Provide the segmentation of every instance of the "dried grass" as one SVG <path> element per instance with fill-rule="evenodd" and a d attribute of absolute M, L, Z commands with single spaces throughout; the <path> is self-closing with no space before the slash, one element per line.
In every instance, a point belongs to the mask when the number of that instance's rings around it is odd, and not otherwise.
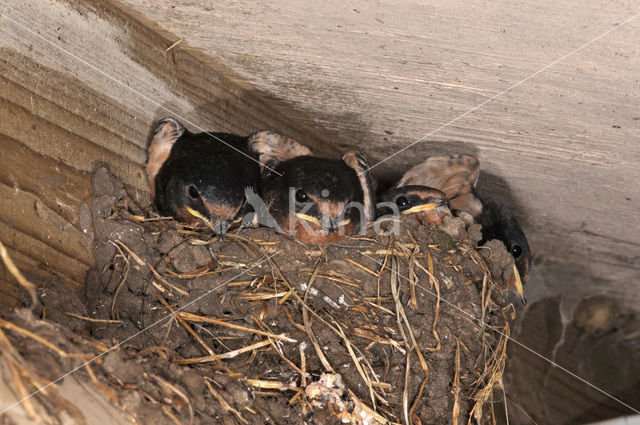
<path fill-rule="evenodd" d="M 376 256 L 382 260 L 373 269 L 352 256 L 343 257 L 344 263 L 354 268 L 354 275 L 329 268 L 324 251 L 300 251 L 315 259 L 314 268 L 301 268 L 300 275 L 307 278 L 305 292 L 301 293 L 293 286 L 276 259 L 267 256 L 277 247 L 276 243 L 233 234 L 228 236 L 246 254 L 245 258 L 220 259 L 189 274 L 159 273 L 153 266 L 121 241 L 111 242 L 117 251 L 113 261 L 121 259 L 123 264 L 111 307 L 111 317 L 118 317 L 116 306 L 119 292 L 126 282 L 132 261 L 140 267 L 147 267 L 154 279 L 148 280 L 156 290 L 156 297 L 178 328 L 182 328 L 208 355 L 181 359 L 170 347 L 160 346 L 149 347 L 137 354 L 141 357 L 155 355 L 170 360 L 177 365 L 201 365 L 214 362 L 225 374 L 239 379 L 251 388 L 278 393 L 290 392 L 289 404 L 300 404 L 303 412 L 316 408 L 327 409 L 339 419 L 352 424 L 422 423 L 417 413 L 421 405 L 428 402 L 424 394 L 429 381 L 429 354 L 442 351 L 442 343 L 438 331 L 441 303 L 440 282 L 437 278 L 433 252 L 440 250 L 435 245 L 421 246 L 409 232 L 410 242 L 380 237 L 376 243 L 381 248 L 362 250 L 363 257 Z M 460 422 L 462 401 L 465 396 L 473 400 L 467 424 L 496 422 L 487 412 L 496 390 L 501 390 L 509 331 L 508 321 L 497 300 L 501 300 L 498 283 L 493 281 L 487 266 L 474 249 L 461 245 L 457 248 L 483 271 L 480 324 L 490 315 L 500 311 L 502 322 L 500 335 L 479 324 L 483 347 L 481 359 L 473 387 L 465 387 L 461 379 L 461 357 L 465 342 L 456 339 L 452 389 L 453 405 L 451 418 L 454 425 Z M 240 325 L 224 319 L 179 311 L 171 303 L 171 292 L 187 297 L 189 293 L 170 279 L 191 279 L 208 274 L 223 274 L 230 266 L 246 269 L 266 257 L 272 274 L 228 284 L 239 301 L 262 304 L 260 314 L 252 317 L 256 327 Z M 2 357 L 19 396 L 26 396 L 29 392 L 20 371 L 28 369 L 28 364 L 17 362 L 10 340 L 2 330 L 33 340 L 62 358 L 91 358 L 95 353 L 69 353 L 46 339 L 5 319 L 0 319 L 0 344 L 8 349 Z M 388 372 L 374 368 L 367 353 L 378 344 L 405 355 L 401 406 L 391 406 L 387 395 L 396 385 L 382 379 Z M 340 350 L 356 371 L 366 390 L 366 402 L 361 400 L 346 385 L 332 364 L 326 346 L 319 341 L 316 332 L 317 326 L 324 326 L 341 341 Z M 357 302 L 350 306 L 352 313 L 362 315 L 358 326 L 345 320 L 345 315 L 327 308 L 320 310 L 311 306 L 312 290 L 319 279 L 349 292 Z M 165 415 L 175 423 L 182 424 L 182 409 L 186 406 L 189 424 L 194 422 L 194 407 L 189 395 L 164 378 L 152 375 L 140 378 L 152 381 L 166 397 L 159 400 L 147 394 L 146 398 L 160 404 Z M 428 346 L 418 341 L 408 312 L 422 308 L 416 291 L 421 287 L 422 275 L 434 292 L 434 313 L 430 327 L 435 345 Z M 225 366 L 225 361 L 249 354 L 248 363 L 267 352 L 274 354 L 281 359 L 281 379 L 246 376 Z M 222 352 L 193 328 L 194 324 L 216 327 L 218 341 L 228 332 L 264 338 L 249 344 L 246 337 L 243 346 Z M 264 321 L 267 302 L 275 302 L 281 319 L 305 335 L 304 341 L 272 332 Z M 204 376 L 205 387 L 223 410 L 242 423 L 249 423 L 244 415 L 225 399 L 224 393 L 215 388 L 215 378 Z M 121 403 L 112 381 L 101 379 L 92 366 L 87 365 L 85 369 L 94 385 L 115 404 Z M 366 299 L 356 294 L 366 278 L 375 281 L 375 296 Z M 283 344 L 298 344 L 299 366 L 282 351 Z M 316 380 L 307 368 L 313 357 L 321 364 L 323 374 Z M 90 322 L 123 323 L 118 320 L 95 319 L 67 312 L 70 317 Z M 392 329 L 382 329 L 375 324 L 380 317 L 390 318 L 396 323 Z M 30 401 L 21 404 L 28 418 L 36 418 L 38 413 Z M 190 243 L 200 245 L 215 243 L 215 239 L 190 239 Z M 12 271 L 21 285 L 31 293 L 34 288 L 17 277 L 22 275 Z M 261 407 L 254 405 L 247 411 L 260 415 Z M 412 380 L 417 370 L 421 371 L 419 385 Z M 401 291 L 408 291 L 408 304 L 401 299 Z M 197 236 L 198 232 L 184 228 L 186 234 Z M 3 260 L 8 263 L 4 249 L 0 245 Z M 94 344 L 93 350 L 102 349 L 102 345 Z M 390 289 L 391 297 L 384 296 Z"/>

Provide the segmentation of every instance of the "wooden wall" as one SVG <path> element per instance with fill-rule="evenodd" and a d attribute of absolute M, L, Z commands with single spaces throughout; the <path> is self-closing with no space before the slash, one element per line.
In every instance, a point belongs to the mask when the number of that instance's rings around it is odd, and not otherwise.
<path fill-rule="evenodd" d="M 80 292 L 92 257 L 86 232 L 91 170 L 95 162 L 106 162 L 140 202 L 149 202 L 144 166 L 148 135 L 154 120 L 174 111 L 202 128 L 246 134 L 263 128 L 275 129 L 315 147 L 320 154 L 333 155 L 337 149 L 360 148 L 378 161 L 490 98 L 637 13 L 637 5 L 629 0 L 590 3 L 538 1 L 530 2 L 304 2 L 307 8 L 293 2 L 183 2 L 148 0 L 119 0 L 138 12 L 125 11 L 102 0 L 4 0 L 0 5 L 0 238 L 20 268 L 36 281 L 54 278 Z M 430 155 L 463 150 L 481 156 L 487 187 L 515 206 L 529 236 L 537 260 L 527 290 L 530 310 L 515 337 L 543 353 L 618 396 L 626 391 L 617 375 L 592 373 L 591 361 L 598 360 L 584 343 L 602 340 L 571 327 L 565 339 L 564 326 L 586 294 L 605 292 L 621 304 L 639 305 L 638 206 L 638 36 L 636 20 L 574 54 L 422 143 L 380 166 L 380 174 L 392 175 Z M 579 423 L 599 417 L 591 414 L 609 402 L 602 395 L 514 345 L 511 371 L 517 375 L 508 395 L 521 406 L 509 405 L 512 412 L 523 410 L 547 423 Z M 0 265 L 0 306 L 16 305 L 22 295 L 4 267 Z M 196 44 L 233 66 L 234 72 L 192 48 Z M 630 413 L 616 404 L 612 414 Z M 622 364 L 611 354 L 606 365 Z M 522 420 L 511 423 L 531 423 L 525 413 Z M 188 39 L 167 52 L 183 36 Z M 234 71 L 251 80 L 259 91 Z"/>
<path fill-rule="evenodd" d="M 106 162 L 141 204 L 149 203 L 148 185 L 144 171 L 148 136 L 154 121 L 173 112 L 204 129 L 245 134 L 264 128 L 275 129 L 316 147 L 321 152 L 331 156 L 333 150 L 318 133 L 289 125 L 286 108 L 270 106 L 270 101 L 231 73 L 185 45 L 166 51 L 177 39 L 168 34 L 161 34 L 119 9 L 103 4 L 96 6 L 90 1 L 56 2 L 11 1 L 2 7 L 0 29 L 0 238 L 19 267 L 37 283 L 53 277 L 76 291 L 81 291 L 87 269 L 91 266 L 89 203 L 91 193 L 90 174 L 96 162 Z M 3 265 L 0 269 L 0 303 L 5 306 L 16 304 L 22 295 Z"/>

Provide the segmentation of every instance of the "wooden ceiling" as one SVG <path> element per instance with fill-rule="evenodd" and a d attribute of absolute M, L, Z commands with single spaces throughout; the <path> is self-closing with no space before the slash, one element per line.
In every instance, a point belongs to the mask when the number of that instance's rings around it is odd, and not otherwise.
<path fill-rule="evenodd" d="M 575 0 L 477 1 L 302 1 L 236 2 L 168 0 L 121 0 L 122 4 L 182 42 L 174 48 L 196 48 L 225 65 L 286 110 L 292 123 L 324 132 L 326 140 L 343 150 L 360 149 L 375 163 L 385 160 L 375 170 L 381 178 L 392 179 L 417 162 L 437 153 L 468 152 L 480 157 L 483 173 L 479 188 L 512 205 L 530 237 L 538 264 L 559 261 L 585 268 L 596 281 L 604 280 L 609 291 L 637 306 L 640 292 L 629 288 L 629 281 L 640 282 L 640 188 L 640 18 L 625 22 L 640 11 L 637 1 L 580 2 Z M 544 288 L 540 294 L 557 291 L 558 282 L 543 281 L 534 271 L 533 281 Z"/>
<path fill-rule="evenodd" d="M 387 182 L 429 156 L 447 153 L 473 153 L 482 160 L 480 190 L 512 205 L 528 236 L 536 259 L 526 291 L 532 314 L 519 316 L 533 347 L 553 358 L 561 345 L 581 375 L 594 380 L 577 364 L 586 352 L 565 341 L 563 330 L 584 297 L 601 292 L 618 301 L 615 313 L 640 305 L 640 72 L 640 20 L 638 3 L 627 0 L 592 2 L 538 0 L 526 1 L 369 1 L 225 2 L 172 0 L 67 1 L 7 0 L 0 7 L 0 196 L 0 238 L 21 268 L 45 279 L 56 278 L 70 288 L 82 291 L 85 273 L 92 263 L 89 175 L 96 161 L 105 161 L 142 203 L 149 201 L 144 166 L 148 134 L 154 120 L 174 112 L 192 128 L 248 133 L 263 128 L 276 129 L 308 144 L 324 156 L 351 149 L 362 150 L 376 166 L 376 174 Z M 559 406 L 536 403 L 551 415 L 550 423 L 564 423 L 605 396 L 563 374 L 565 381 L 552 380 L 542 393 Z M 0 269 L 1 298 L 19 300 L 20 294 L 4 269 Z M 588 398 L 570 413 L 562 405 L 566 391 Z M 616 394 L 623 390 L 613 375 L 595 382 Z M 541 315 L 548 319 L 548 337 L 539 332 Z M 549 304 L 558 317 L 538 311 Z M 610 356 L 607 364 L 614 368 L 618 360 Z M 522 354 L 519 358 L 528 365 L 531 359 Z"/>

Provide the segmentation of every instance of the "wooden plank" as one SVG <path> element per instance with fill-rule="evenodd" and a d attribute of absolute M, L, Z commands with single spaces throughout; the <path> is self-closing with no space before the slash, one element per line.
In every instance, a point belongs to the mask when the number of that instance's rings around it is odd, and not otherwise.
<path fill-rule="evenodd" d="M 2 262 L 0 262 L 0 313 L 4 315 L 9 313 L 10 310 L 23 304 L 29 302 L 29 296 L 27 292 L 23 290 L 15 279 Z M 7 247 L 8 253 L 16 265 L 21 270 L 36 270 L 36 264 L 29 258 Z M 31 260 L 28 264 L 21 259 Z"/>
<path fill-rule="evenodd" d="M 65 129 L 88 140 L 95 141 L 119 155 L 139 163 L 145 162 L 146 138 L 149 130 L 145 123 L 136 119 L 136 111 L 128 107 L 126 103 L 116 104 L 106 95 L 91 89 L 71 75 L 45 67 L 33 62 L 27 57 L 5 47 L 0 58 L 0 67 L 3 79 L 2 88 L 6 98 L 48 121 L 59 125 Z M 33 84 L 36 77 L 38 84 Z"/>
<path fill-rule="evenodd" d="M 237 132 L 243 134 L 266 128 L 279 131 L 319 148 L 324 153 L 335 152 L 317 130 L 293 125 L 287 117 L 290 110 L 267 103 L 267 97 L 233 74 L 230 70 L 207 59 L 197 51 L 165 51 L 175 40 L 175 36 L 160 31 L 148 22 L 142 23 L 131 17 L 130 13 L 110 4 L 85 1 L 60 2 L 46 5 L 47 19 L 38 11 L 38 2 L 34 0 L 25 1 L 10 0 L 7 5 L 6 19 L 12 19 L 0 31 L 0 44 L 25 56 L 40 66 L 56 70 L 73 77 L 97 93 L 102 93 L 133 113 L 131 121 L 136 120 L 150 128 L 153 120 L 170 114 L 164 108 L 172 110 L 202 128 Z M 39 32 L 49 43 L 32 34 L 28 30 Z M 147 146 L 145 138 L 140 141 L 140 146 Z M 69 53 L 55 47 L 51 43 L 56 44 Z"/>
<path fill-rule="evenodd" d="M 34 259 L 31 253 L 25 254 L 10 247 L 7 247 L 7 251 L 15 264 L 31 282 L 37 285 L 41 285 L 46 284 L 49 280 L 54 280 L 65 286 L 74 290 L 79 294 L 83 294 L 83 282 L 79 283 L 71 278 L 66 273 L 55 270 L 48 267 L 40 261 Z M 21 287 L 10 273 L 9 273 L 4 265 L 0 263 L 0 312 L 5 314 L 12 308 L 20 306 L 23 302 L 30 302 L 29 295 Z"/>
<path fill-rule="evenodd" d="M 33 92 L 14 84 L 6 84 L 3 88 L 3 97 L 0 101 L 0 114 L 6 117 L 0 124 L 0 133 L 10 136 L 32 150 L 49 157 L 56 161 L 61 162 L 78 171 L 90 172 L 97 161 L 108 162 L 114 171 L 124 182 L 142 190 L 148 186 L 143 166 L 144 156 L 141 149 L 132 144 L 115 144 L 112 137 L 106 137 L 106 132 L 95 125 L 91 133 L 91 139 L 87 139 L 76 133 L 73 124 L 81 122 L 85 126 L 86 119 L 80 113 L 90 106 L 83 104 L 74 104 L 72 108 L 65 109 L 56 104 L 38 96 Z M 35 112 L 28 109 L 27 99 L 34 99 L 43 102 Z M 60 86 L 64 87 L 65 80 L 59 80 Z M 19 99 L 17 104 L 13 99 Z"/>
<path fill-rule="evenodd" d="M 38 196 L 39 200 L 63 219 L 79 229 L 78 210 L 81 204 L 89 202 L 91 193 L 90 178 L 86 172 L 79 172 L 61 162 L 56 162 L 45 156 L 35 153 L 19 142 L 7 136 L 0 134 L 0 146 L 2 146 L 2 155 L 0 155 L 0 183 L 15 189 L 26 191 Z"/>
<path fill-rule="evenodd" d="M 146 69 L 159 79 L 168 83 L 171 89 L 188 99 L 197 112 L 188 118 L 201 127 L 218 131 L 226 131 L 246 135 L 258 130 L 267 129 L 278 131 L 312 147 L 316 153 L 323 156 L 338 157 L 341 153 L 335 139 L 321 127 L 308 125 L 298 118 L 302 116 L 302 111 L 260 90 L 247 78 L 241 76 L 220 61 L 185 43 L 181 43 L 179 48 L 167 52 L 167 48 L 178 40 L 177 36 L 133 9 L 122 7 L 119 2 L 111 2 L 91 10 L 116 25 L 127 26 L 129 34 L 133 34 L 124 47 L 127 55 L 144 64 Z M 94 4 L 88 1 L 76 6 L 84 13 Z M 159 115 L 166 115 L 165 111 Z"/>
<path fill-rule="evenodd" d="M 78 0 L 43 4 L 36 0 L 11 0 L 3 4 L 0 29 L 0 151 L 0 235 L 0 239 L 10 248 L 18 263 L 39 280 L 55 277 L 74 290 L 81 291 L 86 271 L 92 262 L 91 252 L 80 225 L 79 208 L 90 203 L 90 173 L 97 162 L 107 163 L 111 171 L 123 182 L 134 199 L 143 206 L 150 203 L 144 166 L 149 135 L 155 120 L 170 114 L 165 107 L 203 129 L 247 134 L 260 129 L 272 129 L 318 147 L 318 151 L 331 156 L 335 151 L 319 132 L 290 123 L 285 106 L 276 107 L 262 94 L 227 69 L 194 50 L 182 49 L 166 53 L 166 48 L 175 41 L 175 37 L 131 16 L 128 12 L 112 4 Z M 0 291 L 9 305 L 16 302 L 15 282 L 5 275 L 0 277 Z"/>
<path fill-rule="evenodd" d="M 11 224 L 0 221 L 0 233 L 7 248 L 18 252 L 25 258 L 31 259 L 23 262 L 31 267 L 22 269 L 23 273 L 28 274 L 33 273 L 39 278 L 54 277 L 59 279 L 71 289 L 80 292 L 83 287 L 85 275 L 88 266 L 77 260 L 67 256 L 46 243 L 31 237 L 13 228 Z"/>
<path fill-rule="evenodd" d="M 87 267 L 91 265 L 92 260 L 91 251 L 82 230 L 60 216 L 48 207 L 35 195 L 20 189 L 0 184 L 0 198 L 6 200 L 6 205 L 0 211 L 0 220 L 9 225 L 16 231 L 46 244 L 61 254 L 74 259 Z"/>

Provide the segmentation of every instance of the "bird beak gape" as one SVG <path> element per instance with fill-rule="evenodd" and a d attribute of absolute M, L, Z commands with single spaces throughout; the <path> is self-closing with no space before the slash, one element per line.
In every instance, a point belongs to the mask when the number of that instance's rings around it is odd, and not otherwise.
<path fill-rule="evenodd" d="M 318 227 L 322 227 L 322 226 L 319 220 L 315 217 L 306 214 L 295 212 L 295 216 L 299 218 L 312 223 L 318 226 Z"/>
<path fill-rule="evenodd" d="M 208 218 L 198 211 L 189 207 L 187 207 L 187 212 L 203 222 L 208 227 L 212 228 L 212 226 Z"/>
<path fill-rule="evenodd" d="M 341 220 L 339 217 L 322 217 L 322 221 L 315 217 L 306 214 L 295 212 L 295 216 L 299 218 L 314 224 L 322 229 L 325 233 L 333 233 L 340 228 L 349 224 L 351 219 L 345 219 Z"/>
<path fill-rule="evenodd" d="M 417 205 L 401 212 L 401 214 L 406 215 L 421 212 L 431 211 L 439 207 L 443 206 L 443 203 L 433 202 L 429 202 L 429 203 Z M 451 215 L 449 208 L 445 206 L 446 212 L 447 214 Z"/>
<path fill-rule="evenodd" d="M 199 212 L 187 206 L 187 211 L 192 215 L 200 220 L 208 227 L 217 235 L 220 240 L 229 228 L 231 224 L 227 221 L 221 220 L 212 223 L 209 219 Z"/>
<path fill-rule="evenodd" d="M 520 298 L 523 304 L 526 304 L 526 299 L 524 295 L 524 290 L 520 274 L 518 270 L 516 265 L 514 263 L 513 268 L 513 277 L 507 282 L 507 286 L 512 290 L 516 292 Z"/>
<path fill-rule="evenodd" d="M 438 204 L 434 203 L 426 203 L 428 204 L 423 204 L 417 205 L 401 212 L 403 213 L 401 214 L 406 215 L 411 214 L 419 212 L 430 211 L 438 207 Z"/>

